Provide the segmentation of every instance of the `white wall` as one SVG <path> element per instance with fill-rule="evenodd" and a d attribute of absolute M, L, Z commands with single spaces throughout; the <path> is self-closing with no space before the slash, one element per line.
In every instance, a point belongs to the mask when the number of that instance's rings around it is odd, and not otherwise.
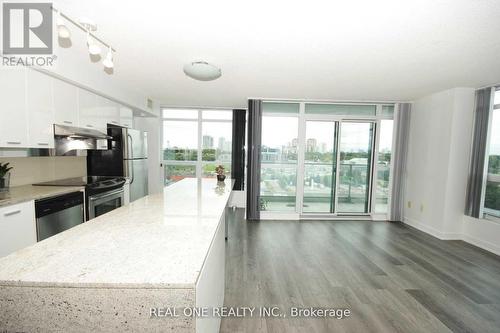
<path fill-rule="evenodd" d="M 500 231 L 500 224 L 491 221 L 475 219 L 464 216 L 464 211 L 473 123 L 474 88 L 454 88 L 424 97 L 414 102 L 411 117 L 405 198 L 406 202 L 405 213 L 405 222 L 421 230 L 441 239 L 461 239 L 496 253 L 500 254 Z M 408 208 L 408 201 L 412 203 Z"/>
<path fill-rule="evenodd" d="M 450 163 L 449 159 L 452 135 L 455 90 L 448 90 L 416 100 L 413 106 L 411 118 L 406 185 L 406 201 L 405 218 L 411 225 L 417 225 L 422 229 L 443 238 L 448 238 L 453 235 L 445 235 L 444 223 L 445 219 L 445 207 L 447 203 L 447 189 L 448 183 L 454 175 L 449 175 Z"/>

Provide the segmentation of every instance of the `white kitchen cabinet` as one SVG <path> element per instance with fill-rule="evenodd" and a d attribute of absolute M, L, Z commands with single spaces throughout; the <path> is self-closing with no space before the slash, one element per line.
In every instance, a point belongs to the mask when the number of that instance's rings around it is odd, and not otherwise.
<path fill-rule="evenodd" d="M 27 71 L 26 100 L 27 100 L 28 128 L 28 147 L 35 148 L 54 148 L 54 129 L 53 131 L 54 117 L 53 84 L 54 79 L 47 75 L 31 69 Z"/>
<path fill-rule="evenodd" d="M 23 248 L 36 243 L 36 225 L 35 218 L 34 201 L 31 201 L 2 207 L 0 207 L 0 257 L 2 257 Z"/>
<path fill-rule="evenodd" d="M 69 126 L 79 126 L 78 117 L 78 88 L 75 86 L 58 79 L 53 79 L 54 103 L 55 119 L 55 123 L 57 124 Z"/>
<path fill-rule="evenodd" d="M 120 126 L 131 128 L 133 127 L 133 112 L 131 108 L 122 105 L 121 104 L 119 108 L 120 110 Z"/>
<path fill-rule="evenodd" d="M 99 130 L 102 126 L 100 121 L 100 117 L 97 102 L 97 95 L 86 90 L 78 88 L 78 99 L 79 119 L 79 123 L 80 127 L 89 128 Z"/>
<path fill-rule="evenodd" d="M 26 96 L 26 69 L 22 68 L 8 68 L 4 67 L 0 69 L 0 97 L 1 109 L 0 114 L 1 118 L 0 125 L 0 147 L 27 147 L 28 143 L 28 128 L 27 119 Z"/>
<path fill-rule="evenodd" d="M 101 129 L 105 131 L 107 130 L 107 124 L 119 125 L 119 111 L 118 104 L 108 99 L 101 96 L 97 96 L 97 103 L 99 111 Z"/>

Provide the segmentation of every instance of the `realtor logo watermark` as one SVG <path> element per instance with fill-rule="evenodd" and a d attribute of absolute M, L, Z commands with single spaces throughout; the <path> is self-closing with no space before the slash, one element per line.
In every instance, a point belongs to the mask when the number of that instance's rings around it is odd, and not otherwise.
<path fill-rule="evenodd" d="M 2 5 L 2 16 L 3 20 L 2 29 L 2 65 L 7 66 L 17 66 L 21 65 L 30 66 L 34 65 L 39 66 L 53 66 L 56 57 L 53 54 L 53 18 L 52 3 L 14 3 L 4 2 Z"/>

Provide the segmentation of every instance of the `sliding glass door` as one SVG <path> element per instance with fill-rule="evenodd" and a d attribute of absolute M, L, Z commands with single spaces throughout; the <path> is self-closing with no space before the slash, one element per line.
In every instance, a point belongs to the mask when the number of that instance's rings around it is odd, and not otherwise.
<path fill-rule="evenodd" d="M 281 102 L 263 102 L 261 156 L 260 208 L 265 214 L 266 218 L 270 218 L 296 215 L 305 218 L 316 218 L 322 216 L 335 216 L 381 214 L 386 214 L 390 200 L 390 174 L 393 115 L 394 105 L 354 104 L 332 104 Z"/>
<path fill-rule="evenodd" d="M 342 122 L 340 128 L 339 153 L 339 170 L 337 212 L 342 213 L 368 213 L 370 205 L 369 198 L 370 200 L 371 169 L 373 152 L 373 138 L 374 122 Z"/>
<path fill-rule="evenodd" d="M 374 122 L 334 121 L 316 121 L 306 121 L 306 130 L 304 152 L 304 171 L 303 204 L 302 213 L 326 213 L 363 214 L 369 212 L 370 202 L 370 190 L 372 170 L 373 138 Z"/>
<path fill-rule="evenodd" d="M 335 201 L 336 168 L 337 160 L 337 142 L 338 122 L 330 121 L 306 121 L 306 140 L 304 162 L 303 212 L 318 213 L 334 213 Z"/>

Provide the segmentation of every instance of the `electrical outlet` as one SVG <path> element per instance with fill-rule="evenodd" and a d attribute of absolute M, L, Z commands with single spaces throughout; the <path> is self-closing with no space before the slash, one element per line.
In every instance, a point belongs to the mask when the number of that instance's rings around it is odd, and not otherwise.
<path fill-rule="evenodd" d="M 420 212 L 423 212 L 424 210 L 424 205 L 425 204 L 421 203 L 420 208 Z"/>
<path fill-rule="evenodd" d="M 407 203 L 407 207 L 410 208 L 411 208 L 411 203 L 412 205 L 411 201 L 408 201 Z"/>

